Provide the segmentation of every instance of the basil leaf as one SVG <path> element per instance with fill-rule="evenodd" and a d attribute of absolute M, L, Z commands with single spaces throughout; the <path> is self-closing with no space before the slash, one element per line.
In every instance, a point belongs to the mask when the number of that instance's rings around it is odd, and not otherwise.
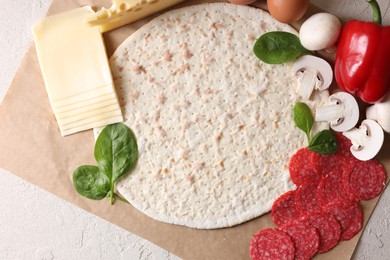
<path fill-rule="evenodd" d="M 110 183 L 107 177 L 103 174 L 102 174 L 97 166 L 80 166 L 74 171 L 73 176 L 73 184 L 77 192 L 82 195 L 90 199 L 96 200 L 100 200 L 106 197 L 110 191 Z"/>
<path fill-rule="evenodd" d="M 99 167 L 104 174 L 110 179 L 112 187 L 114 182 L 129 171 L 135 164 L 138 156 L 138 149 L 135 136 L 129 128 L 123 124 L 120 123 L 107 126 L 103 129 L 98 138 L 95 145 L 94 155 Z"/>
<path fill-rule="evenodd" d="M 305 54 L 310 54 L 311 52 L 303 47 L 300 42 L 299 37 L 291 33 L 279 31 L 275 31 L 266 33 L 259 37 L 255 43 L 253 50 L 255 55 L 262 61 L 269 64 L 281 64 L 290 61 L 292 61 Z"/>
<path fill-rule="evenodd" d="M 312 115 L 311 110 L 306 104 L 301 102 L 298 102 L 294 105 L 293 110 L 293 119 L 297 127 L 306 133 L 308 140 L 310 140 L 310 134 L 312 127 L 314 123 L 314 119 Z"/>
<path fill-rule="evenodd" d="M 309 144 L 308 149 L 314 152 L 321 154 L 332 154 L 336 153 L 338 146 L 337 140 L 330 130 L 323 130 L 315 135 L 312 139 Z"/>

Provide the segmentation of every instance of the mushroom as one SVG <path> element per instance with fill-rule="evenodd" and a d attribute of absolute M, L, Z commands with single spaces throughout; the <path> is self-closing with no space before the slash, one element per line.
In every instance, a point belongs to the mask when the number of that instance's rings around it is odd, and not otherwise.
<path fill-rule="evenodd" d="M 389 94 L 386 99 L 371 106 L 367 108 L 366 113 L 366 117 L 373 120 L 377 121 L 381 126 L 385 132 L 390 133 L 390 94 Z"/>
<path fill-rule="evenodd" d="M 360 128 L 354 128 L 350 130 L 342 133 L 345 136 L 352 141 L 352 145 L 350 150 L 354 157 L 360 160 L 365 161 L 369 160 L 376 156 L 383 144 L 384 140 L 384 133 L 380 125 L 376 121 L 369 119 L 365 119 L 367 120 L 362 121 Z"/>
<path fill-rule="evenodd" d="M 359 107 L 357 102 L 354 97 L 350 94 L 345 92 L 341 92 L 333 94 L 329 98 L 329 104 L 325 106 L 316 109 L 315 117 L 315 121 L 325 121 L 329 122 L 331 128 L 335 131 L 339 132 L 343 132 L 349 130 L 354 127 L 357 123 L 359 119 Z"/>
<path fill-rule="evenodd" d="M 302 25 L 300 29 L 299 36 L 301 43 L 305 48 L 309 50 L 316 51 L 328 48 L 334 46 L 337 41 L 340 34 L 341 28 L 341 23 L 337 17 L 331 14 L 327 13 L 319 13 L 312 16 L 305 21 Z"/>
<path fill-rule="evenodd" d="M 314 89 L 323 90 L 328 89 L 333 79 L 333 72 L 331 67 L 329 63 L 322 59 L 314 56 L 308 55 L 304 55 L 295 61 L 293 66 L 293 70 L 295 75 L 298 79 L 298 87 L 297 91 L 300 96 L 305 100 L 309 99 Z"/>

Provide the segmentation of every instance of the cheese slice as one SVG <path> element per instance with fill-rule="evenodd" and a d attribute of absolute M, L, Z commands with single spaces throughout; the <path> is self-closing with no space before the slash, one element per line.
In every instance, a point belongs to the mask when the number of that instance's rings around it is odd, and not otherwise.
<path fill-rule="evenodd" d="M 109 31 L 141 19 L 148 16 L 170 7 L 174 5 L 184 1 L 185 0 L 113 0 L 112 6 L 108 9 L 104 8 L 95 14 L 91 15 L 89 19 L 88 18 L 88 23 L 93 26 L 98 25 L 102 33 Z"/>
<path fill-rule="evenodd" d="M 46 18 L 36 24 L 33 28 L 33 34 L 39 61 L 51 105 L 63 136 L 89 129 L 123 121 L 120 107 L 114 87 L 103 39 L 99 28 L 90 26 L 84 21 L 94 13 L 91 7 L 87 6 Z"/>

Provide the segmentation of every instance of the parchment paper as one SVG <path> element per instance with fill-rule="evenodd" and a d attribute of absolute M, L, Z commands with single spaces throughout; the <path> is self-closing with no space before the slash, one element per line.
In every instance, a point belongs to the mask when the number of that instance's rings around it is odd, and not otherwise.
<path fill-rule="evenodd" d="M 249 244 L 252 236 L 261 229 L 274 226 L 269 214 L 235 227 L 215 230 L 199 230 L 167 224 L 153 220 L 135 209 L 130 205 L 118 202 L 112 207 L 107 200 L 99 201 L 88 200 L 75 193 L 71 180 L 73 170 L 80 165 L 89 164 L 95 164 L 93 156 L 94 141 L 92 131 L 88 131 L 63 138 L 60 134 L 53 114 L 49 104 L 33 43 L 24 58 L 0 109 L 0 167 L 80 207 L 148 240 L 185 259 L 249 259 Z M 150 19 L 146 19 L 105 34 L 108 54 L 111 55 L 118 45 L 133 32 Z M 48 14 L 54 14 L 73 9 L 86 4 L 101 7 L 103 2 L 105 7 L 110 7 L 110 1 L 76 0 L 54 0 Z M 316 259 L 349 259 L 351 256 L 361 234 L 348 241 L 339 243 L 339 245 L 328 253 L 317 256 Z M 390 162 L 389 139 L 387 135 L 385 144 L 379 158 L 390 173 Z M 363 203 L 365 224 L 378 200 L 374 199 Z M 190 0 L 176 7 L 204 2 Z M 311 7 L 312 12 L 317 11 Z M 264 1 L 259 4 L 264 6 Z"/>

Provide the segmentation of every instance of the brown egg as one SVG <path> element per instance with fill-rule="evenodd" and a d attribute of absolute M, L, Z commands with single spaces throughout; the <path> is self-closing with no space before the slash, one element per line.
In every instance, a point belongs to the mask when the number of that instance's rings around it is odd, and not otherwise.
<path fill-rule="evenodd" d="M 269 11 L 272 16 L 273 17 L 279 21 L 285 23 L 290 23 L 299 20 L 306 12 L 308 8 L 309 4 L 309 0 L 267 0 L 267 3 Z"/>
<path fill-rule="evenodd" d="M 241 5 L 246 5 L 254 2 L 257 0 L 229 0 L 230 3 Z"/>

